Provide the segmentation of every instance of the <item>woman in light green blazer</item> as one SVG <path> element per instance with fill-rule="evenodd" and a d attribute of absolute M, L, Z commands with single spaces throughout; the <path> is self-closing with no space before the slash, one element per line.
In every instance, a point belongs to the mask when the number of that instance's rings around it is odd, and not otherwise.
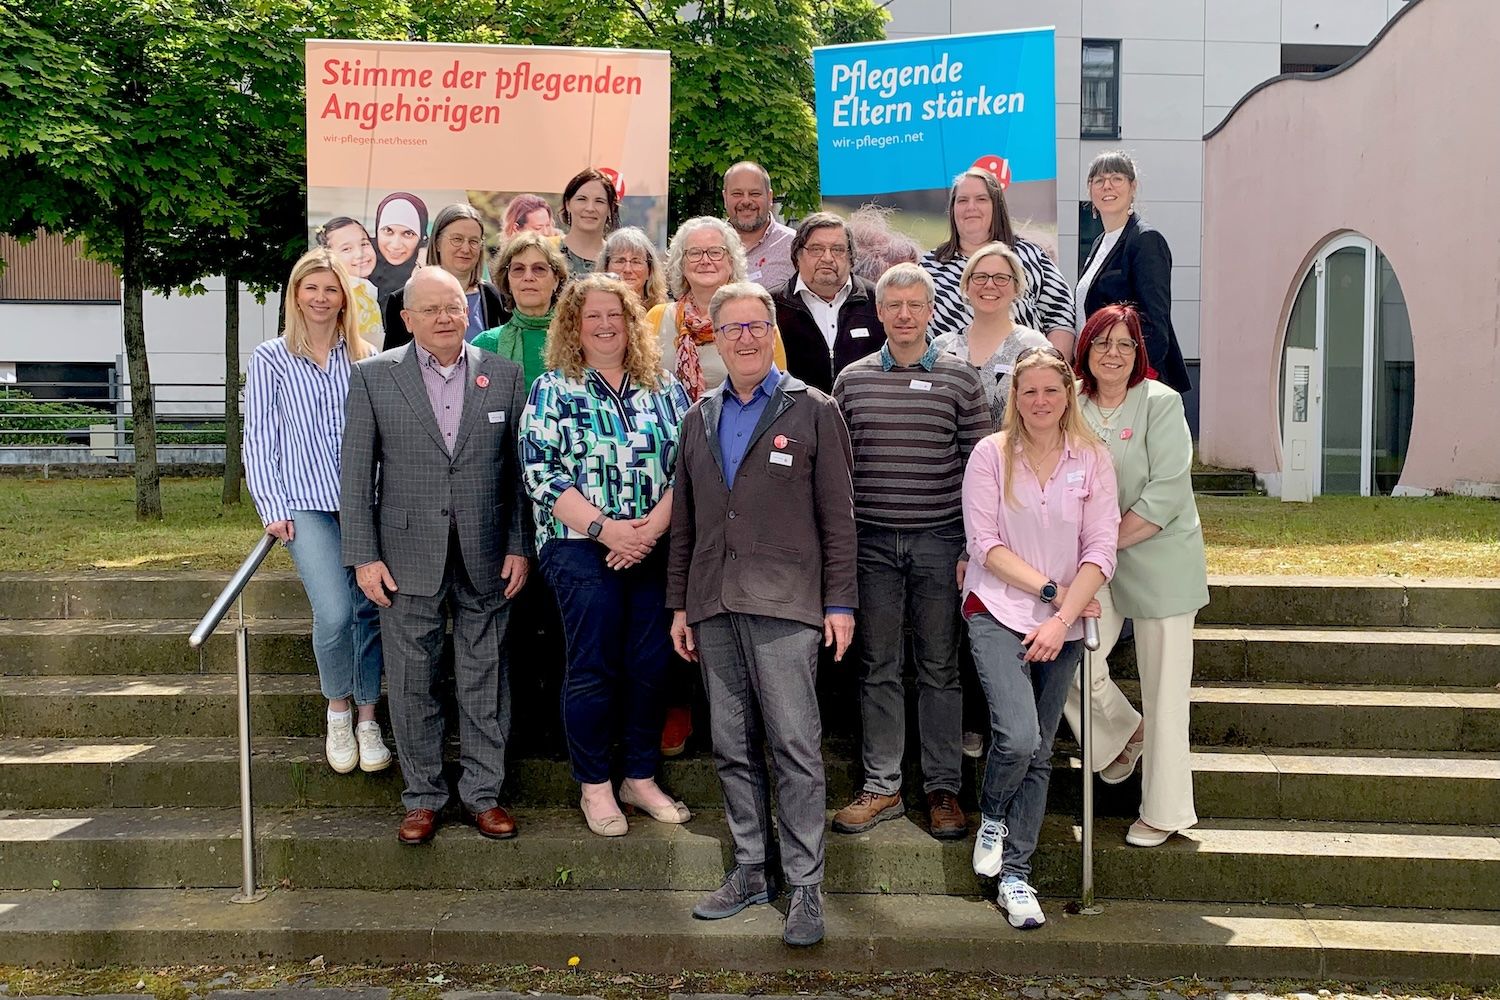
<path fill-rule="evenodd" d="M 1117 571 L 1098 596 L 1101 606 L 1099 663 L 1115 646 L 1125 618 L 1133 619 L 1143 712 L 1138 713 L 1108 675 L 1107 660 L 1092 674 L 1093 758 L 1105 782 L 1123 782 L 1143 758 L 1143 793 L 1139 819 L 1131 826 L 1125 840 L 1134 846 L 1151 847 L 1196 824 L 1188 731 L 1194 618 L 1208 600 L 1203 536 L 1191 485 L 1192 444 L 1180 394 L 1151 377 L 1138 314 L 1132 306 L 1119 303 L 1096 310 L 1085 325 L 1076 348 L 1083 416 L 1109 447 L 1117 475 L 1121 519 Z M 1064 713 L 1075 733 L 1080 729 L 1080 684 L 1076 678 Z"/>

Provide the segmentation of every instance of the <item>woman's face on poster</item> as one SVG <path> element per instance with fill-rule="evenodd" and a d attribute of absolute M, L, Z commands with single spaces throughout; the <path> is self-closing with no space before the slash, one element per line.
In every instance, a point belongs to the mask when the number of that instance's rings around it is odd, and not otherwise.
<path fill-rule="evenodd" d="M 405 263 L 413 256 L 420 241 L 420 234 L 413 229 L 401 223 L 386 223 L 379 227 L 377 237 L 381 254 L 389 264 L 398 265 Z"/>

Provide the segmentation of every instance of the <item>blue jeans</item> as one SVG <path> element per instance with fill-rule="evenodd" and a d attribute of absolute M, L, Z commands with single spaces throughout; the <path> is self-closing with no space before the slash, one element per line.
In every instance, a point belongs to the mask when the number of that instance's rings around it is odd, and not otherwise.
<path fill-rule="evenodd" d="M 670 651 L 670 614 L 665 605 L 665 546 L 658 547 L 640 564 L 618 571 L 605 566 L 606 547 L 592 540 L 555 539 L 544 545 L 540 560 L 542 570 L 557 599 L 566 637 L 567 663 L 562 693 L 562 712 L 574 779 L 587 785 L 610 782 L 613 748 L 618 738 L 625 778 L 653 778 L 659 765 L 661 733 L 665 715 L 665 677 Z"/>
<path fill-rule="evenodd" d="M 373 705 L 379 700 L 382 671 L 382 655 L 378 609 L 364 594 L 355 581 L 354 571 L 342 565 L 340 529 L 336 512 L 293 510 L 294 536 L 288 548 L 309 599 L 313 615 L 313 643 L 322 694 L 330 700 L 352 697 L 357 705 Z"/>
<path fill-rule="evenodd" d="M 985 817 L 1004 821 L 1008 832 L 1004 842 L 1001 879 L 1013 877 L 1028 879 L 1045 812 L 1055 736 L 1083 649 L 1082 641 L 1066 641 L 1055 660 L 1027 664 L 1023 660 L 1022 635 L 1004 626 L 987 613 L 976 613 L 967 621 L 975 666 L 988 703 L 992 737 L 980 794 L 980 808 Z"/>

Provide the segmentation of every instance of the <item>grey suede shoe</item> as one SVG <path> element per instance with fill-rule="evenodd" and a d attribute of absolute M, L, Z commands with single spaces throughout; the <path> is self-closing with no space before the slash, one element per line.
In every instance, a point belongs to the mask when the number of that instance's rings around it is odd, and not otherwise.
<path fill-rule="evenodd" d="M 811 946 L 821 941 L 825 933 L 820 885 L 814 884 L 794 887 L 790 900 L 783 937 L 786 944 L 799 947 Z"/>
<path fill-rule="evenodd" d="M 774 888 L 763 866 L 737 866 L 726 875 L 720 887 L 700 900 L 693 909 L 692 913 L 697 919 L 712 920 L 722 919 L 735 915 L 750 905 L 767 903 L 775 896 Z"/>

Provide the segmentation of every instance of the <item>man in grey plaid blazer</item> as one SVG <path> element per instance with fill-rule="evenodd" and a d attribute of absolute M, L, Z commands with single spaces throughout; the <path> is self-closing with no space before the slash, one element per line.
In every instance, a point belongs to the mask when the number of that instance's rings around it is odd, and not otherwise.
<path fill-rule="evenodd" d="M 441 268 L 421 268 L 406 283 L 402 315 L 415 340 L 354 365 L 351 376 L 342 457 L 342 543 L 344 564 L 355 567 L 360 587 L 380 607 L 389 702 L 404 784 L 405 815 L 397 835 L 404 844 L 420 844 L 432 839 L 450 792 L 442 768 L 443 718 L 435 681 L 445 630 L 445 607 L 452 617 L 462 774 L 457 789 L 468 819 L 485 835 L 497 839 L 515 836 L 515 821 L 498 805 L 510 719 L 510 697 L 504 639 L 511 600 L 523 587 L 534 548 L 516 450 L 516 426 L 527 397 L 520 365 L 466 345 L 467 307 L 459 281 Z"/>

